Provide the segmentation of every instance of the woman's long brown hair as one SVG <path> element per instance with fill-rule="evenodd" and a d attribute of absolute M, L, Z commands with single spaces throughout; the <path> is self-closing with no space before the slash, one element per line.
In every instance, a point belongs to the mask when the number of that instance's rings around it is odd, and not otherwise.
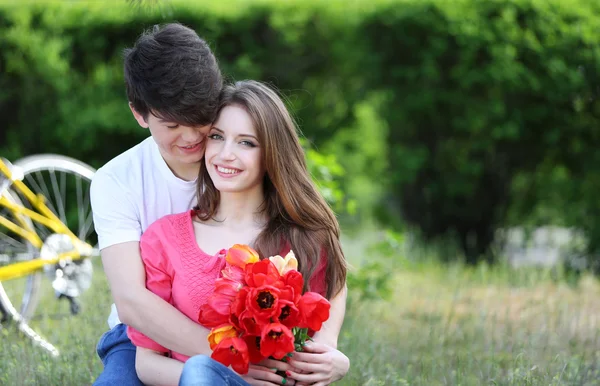
<path fill-rule="evenodd" d="M 265 199 L 261 208 L 268 218 L 268 223 L 255 241 L 254 247 L 263 258 L 282 253 L 288 243 L 298 259 L 300 271 L 305 279 L 305 289 L 309 291 L 308 282 L 319 265 L 323 252 L 327 258 L 326 280 L 327 288 L 326 297 L 330 299 L 344 288 L 346 280 L 346 262 L 341 248 L 339 224 L 333 212 L 320 193 L 311 178 L 307 169 L 304 151 L 300 143 L 295 124 L 285 105 L 277 93 L 262 83 L 255 81 L 241 81 L 223 88 L 219 109 L 219 113 L 224 107 L 232 105 L 244 108 L 251 118 L 262 150 L 262 161 L 265 166 L 264 191 Z M 198 180 L 198 217 L 204 221 L 213 218 L 219 205 L 220 194 L 213 184 L 203 161 Z"/>

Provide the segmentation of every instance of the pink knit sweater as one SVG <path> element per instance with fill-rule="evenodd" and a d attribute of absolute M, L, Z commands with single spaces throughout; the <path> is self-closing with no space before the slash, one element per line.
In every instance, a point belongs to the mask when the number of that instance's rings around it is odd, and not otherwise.
<path fill-rule="evenodd" d="M 225 248 L 215 255 L 210 255 L 202 251 L 196 241 L 192 219 L 195 211 L 189 211 L 183 213 L 165 216 L 149 226 L 142 236 L 140 242 L 141 255 L 145 266 L 147 288 L 171 304 L 196 323 L 200 307 L 207 302 L 214 289 L 214 284 L 225 264 Z M 170 354 L 172 358 L 185 362 L 189 357 L 179 353 L 171 351 L 147 337 L 132 327 L 128 326 L 127 333 L 134 345 L 151 349 L 156 351 Z M 326 258 L 322 262 L 311 278 L 310 284 L 312 291 L 325 295 L 326 287 L 325 281 L 326 265 Z M 289 251 L 284 251 L 283 256 Z"/>

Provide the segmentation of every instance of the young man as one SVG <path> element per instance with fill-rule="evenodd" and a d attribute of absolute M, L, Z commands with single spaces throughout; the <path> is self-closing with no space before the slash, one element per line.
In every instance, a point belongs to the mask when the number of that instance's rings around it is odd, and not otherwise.
<path fill-rule="evenodd" d="M 185 355 L 210 354 L 207 338 L 208 330 L 188 318 L 165 301 L 145 288 L 145 272 L 140 255 L 139 244 L 140 236 L 151 223 L 165 215 L 187 211 L 195 205 L 196 180 L 205 145 L 205 137 L 214 118 L 222 85 L 222 78 L 216 59 L 207 44 L 192 30 L 179 24 L 168 24 L 143 34 L 133 48 L 125 50 L 124 67 L 127 93 L 131 110 L 140 126 L 149 129 L 151 136 L 115 158 L 97 171 L 91 186 L 91 201 L 104 269 L 108 279 L 114 301 L 108 322 L 110 329 L 99 341 L 97 351 L 104 365 L 104 370 L 94 385 L 142 385 L 135 372 L 136 349 L 126 335 L 126 325 L 131 325 L 162 345 Z"/>

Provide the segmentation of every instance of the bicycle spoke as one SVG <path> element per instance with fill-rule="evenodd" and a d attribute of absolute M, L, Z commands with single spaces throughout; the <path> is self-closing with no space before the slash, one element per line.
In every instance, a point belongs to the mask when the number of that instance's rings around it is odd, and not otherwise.
<path fill-rule="evenodd" d="M 0 244 L 0 245 L 4 245 L 7 244 L 12 246 L 15 247 L 26 249 L 24 244 L 21 242 L 3 233 L 0 233 L 0 239 L 4 244 Z M 0 249 L 1 252 L 4 249 Z"/>
<path fill-rule="evenodd" d="M 79 235 L 80 239 L 85 240 L 87 240 L 88 236 L 91 234 L 90 230 L 93 230 L 93 216 L 91 211 L 90 211 L 87 216 L 81 230 L 81 232 Z"/>
<path fill-rule="evenodd" d="M 81 229 L 84 219 L 84 209 L 81 204 L 80 199 L 82 194 L 81 179 L 78 175 L 76 181 L 77 203 L 78 221 L 79 227 L 78 232 L 78 236 L 81 240 L 82 236 L 81 233 Z"/>
<path fill-rule="evenodd" d="M 46 184 L 42 181 L 44 188 L 41 187 L 38 183 L 31 175 L 26 175 L 25 178 L 26 182 L 30 183 L 33 186 L 31 187 L 34 192 L 43 193 L 43 194 L 46 198 L 50 197 L 50 195 L 46 187 Z M 47 200 L 46 204 L 52 212 L 56 213 L 56 210 L 53 205 L 51 201 Z M 35 173 L 37 174 L 39 178 L 39 172 Z M 25 206 L 30 207 L 30 204 Z"/>
<path fill-rule="evenodd" d="M 94 230 L 93 225 L 93 213 L 91 208 L 90 195 L 90 189 L 92 185 L 88 184 L 84 198 L 83 204 L 81 206 L 84 210 L 86 212 L 85 217 L 82 228 L 84 238 L 86 241 L 93 231 Z"/>
<path fill-rule="evenodd" d="M 36 224 L 35 226 L 37 231 L 38 235 L 41 239 L 43 241 L 51 234 L 50 230 L 49 230 L 45 227 L 41 225 Z"/>
<path fill-rule="evenodd" d="M 67 191 L 66 180 L 67 174 L 62 172 L 60 173 L 61 177 L 61 185 L 60 192 L 62 193 L 60 196 L 61 200 L 61 204 L 63 208 L 63 211 L 67 206 Z M 66 222 L 66 218 L 65 216 L 65 220 Z"/>
<path fill-rule="evenodd" d="M 19 235 L 4 227 L 0 227 L 0 255 L 4 254 L 3 259 L 3 263 L 13 263 L 16 255 L 21 254 L 28 251 L 27 244 L 23 241 Z M 15 213 L 5 208 L 0 208 L 0 217 L 4 218 L 18 226 L 19 226 L 22 221 L 28 222 L 26 218 Z M 3 197 L 14 203 L 20 204 L 20 202 L 14 193 L 7 192 Z"/>
<path fill-rule="evenodd" d="M 58 185 L 54 171 L 49 171 L 49 173 L 51 177 L 52 185 L 54 193 L 54 197 L 57 202 L 56 203 L 59 209 L 59 213 L 55 213 L 58 215 L 62 222 L 66 224 L 66 216 L 64 206 L 61 198 L 59 197 L 63 196 L 60 194 Z"/>

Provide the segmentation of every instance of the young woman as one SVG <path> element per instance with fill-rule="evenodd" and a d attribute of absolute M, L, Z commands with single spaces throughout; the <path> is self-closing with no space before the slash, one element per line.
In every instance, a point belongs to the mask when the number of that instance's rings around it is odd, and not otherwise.
<path fill-rule="evenodd" d="M 345 312 L 346 288 L 346 264 L 339 240 L 339 226 L 333 213 L 311 180 L 293 120 L 281 100 L 274 91 L 259 82 L 246 81 L 225 87 L 222 93 L 218 117 L 209 132 L 204 162 L 198 180 L 198 209 L 157 220 L 142 236 L 141 251 L 147 274 L 147 287 L 194 320 L 212 292 L 213 284 L 224 264 L 224 249 L 236 244 L 249 244 L 264 257 L 294 251 L 306 283 L 306 290 L 317 291 L 331 301 L 330 318 L 314 336 L 305 352 L 295 353 L 288 363 L 270 360 L 251 365 L 242 382 L 232 370 L 222 367 L 215 374 L 230 379 L 230 384 L 272 385 L 277 384 L 305 384 L 326 385 L 342 378 L 350 368 L 348 358 L 337 349 L 337 340 Z M 130 327 L 128 333 L 133 343 L 138 346 L 136 369 L 141 380 L 147 384 L 176 384 L 181 377 L 182 383 L 208 381 L 207 360 L 195 358 L 189 361 L 182 376 L 183 363 L 189 358 L 167 350 Z"/>

